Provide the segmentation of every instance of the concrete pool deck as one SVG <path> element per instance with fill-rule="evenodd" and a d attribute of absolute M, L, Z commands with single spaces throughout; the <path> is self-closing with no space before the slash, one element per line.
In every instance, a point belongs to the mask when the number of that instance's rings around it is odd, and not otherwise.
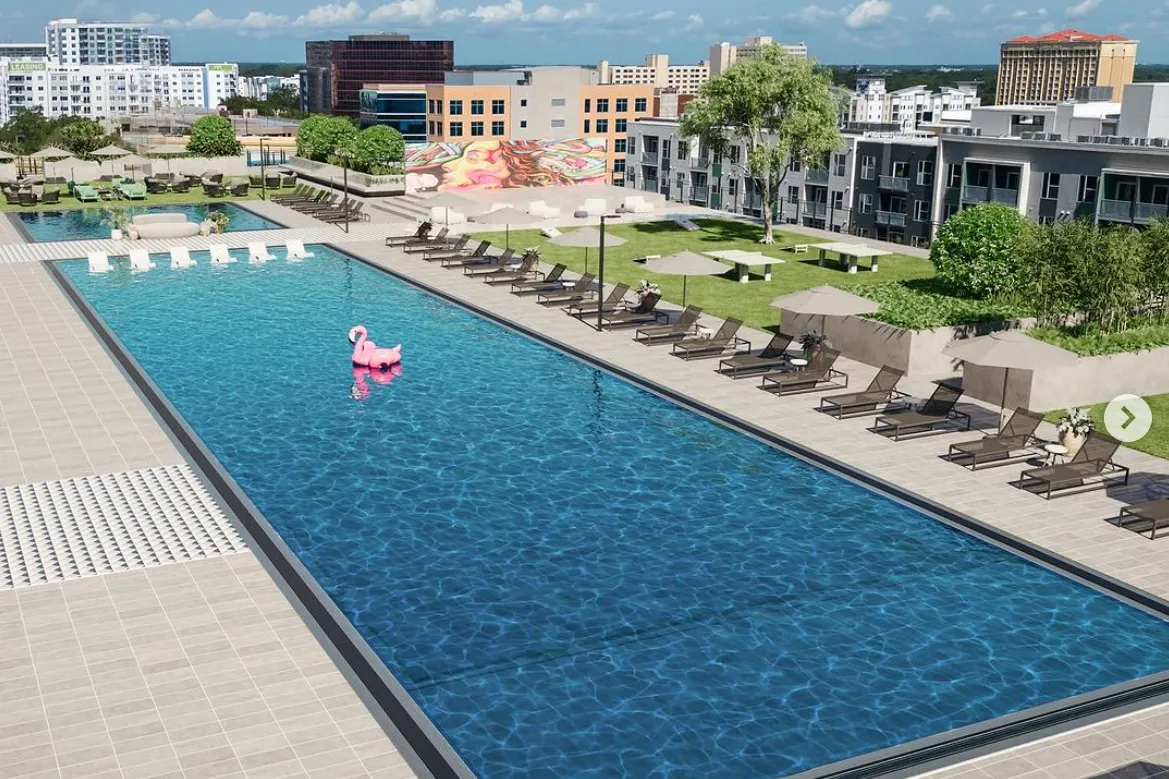
<path fill-rule="evenodd" d="M 413 776 L 411 768 L 253 553 L 245 552 L 0 591 L 0 696 L 20 702 L 0 713 L 0 777 L 278 777 Z M 339 247 L 384 267 L 843 461 L 1160 597 L 1169 599 L 1169 545 L 1149 541 L 1105 523 L 1128 496 L 1141 497 L 1151 481 L 1169 485 L 1169 463 L 1125 449 L 1119 459 L 1134 470 L 1133 486 L 1123 494 L 1099 492 L 1049 503 L 1005 484 L 1018 474 L 1010 467 L 972 473 L 937 458 L 961 433 L 893 444 L 864 430 L 867 419 L 836 421 L 812 411 L 818 394 L 779 398 L 760 393 L 754 381 L 717 377 L 709 360 L 687 363 L 632 342 L 627 334 L 598 332 L 565 315 L 382 246 L 386 225 Z M 184 458 L 37 259 L 32 255 L 0 270 L 0 488 L 180 464 Z M 938 779 L 1087 779 L 1141 760 L 1169 767 L 1169 704 L 1136 712 L 936 772 Z M 842 367 L 861 385 L 874 369 L 850 362 Z M 929 392 L 925 382 L 909 382 L 915 395 Z M 994 417 L 982 410 L 983 427 Z"/>

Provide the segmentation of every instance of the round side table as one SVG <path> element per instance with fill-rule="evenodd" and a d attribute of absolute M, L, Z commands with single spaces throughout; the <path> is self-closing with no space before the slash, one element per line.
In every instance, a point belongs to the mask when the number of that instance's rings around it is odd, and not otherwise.
<path fill-rule="evenodd" d="M 802 371 L 808 364 L 808 360 L 803 358 L 793 358 L 788 362 L 795 367 L 796 371 Z"/>
<path fill-rule="evenodd" d="M 1068 447 L 1055 443 L 1044 444 L 1043 449 L 1047 456 L 1047 465 L 1055 465 L 1057 457 L 1062 458 L 1066 458 L 1068 451 Z"/>

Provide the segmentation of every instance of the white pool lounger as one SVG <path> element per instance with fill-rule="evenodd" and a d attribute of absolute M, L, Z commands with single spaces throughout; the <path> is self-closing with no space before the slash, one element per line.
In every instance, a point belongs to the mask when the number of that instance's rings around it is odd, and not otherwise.
<path fill-rule="evenodd" d="M 189 268 L 195 266 L 196 262 L 192 259 L 188 248 L 181 246 L 175 246 L 170 248 L 169 252 L 171 257 L 171 269 L 180 269 Z"/>
<path fill-rule="evenodd" d="M 275 259 L 275 256 L 271 254 L 263 243 L 258 242 L 248 244 L 249 262 L 253 264 L 261 264 Z"/>
<path fill-rule="evenodd" d="M 212 264 L 219 265 L 234 263 L 236 259 L 230 255 L 227 245 L 217 244 L 209 247 L 209 250 Z"/>
<path fill-rule="evenodd" d="M 291 239 L 286 242 L 287 256 L 287 260 L 300 260 L 314 257 L 315 255 L 306 251 L 303 241 L 296 239 Z"/>
<path fill-rule="evenodd" d="M 103 252 L 90 252 L 88 255 L 88 268 L 91 273 L 103 273 L 111 271 L 114 269 L 109 260 L 107 253 Z"/>
<path fill-rule="evenodd" d="M 145 250 L 140 249 L 130 250 L 129 257 L 132 271 L 137 272 L 143 272 L 155 268 L 156 264 L 150 259 L 149 253 Z"/>

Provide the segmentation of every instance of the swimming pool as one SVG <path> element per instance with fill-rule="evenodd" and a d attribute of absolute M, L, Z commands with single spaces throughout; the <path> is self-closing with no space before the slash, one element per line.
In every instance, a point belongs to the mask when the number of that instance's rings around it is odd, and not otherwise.
<path fill-rule="evenodd" d="M 1169 669 L 1169 624 L 715 423 L 319 246 L 316 261 L 247 266 L 89 275 L 83 263 L 62 263 L 63 270 L 125 344 L 466 762 L 484 779 L 532 777 L 769 777 L 785 775 Z M 384 386 L 350 368 L 345 333 L 360 322 L 384 345 L 404 342 L 403 373 Z"/>
<path fill-rule="evenodd" d="M 25 212 L 15 213 L 35 242 L 99 239 L 110 238 L 110 226 L 102 224 L 105 208 L 79 208 L 59 211 Z M 155 213 L 183 213 L 191 222 L 203 222 L 211 212 L 225 213 L 229 216 L 228 232 L 277 229 L 282 226 L 230 202 L 217 203 L 149 206 L 109 206 L 126 209 L 131 215 Z"/>

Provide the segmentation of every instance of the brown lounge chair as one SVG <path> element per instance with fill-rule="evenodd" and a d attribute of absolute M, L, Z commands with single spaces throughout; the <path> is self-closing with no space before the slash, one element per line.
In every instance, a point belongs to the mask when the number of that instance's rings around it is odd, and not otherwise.
<path fill-rule="evenodd" d="M 594 300 L 590 301 L 578 301 L 570 303 L 565 309 L 568 314 L 579 318 L 587 314 L 595 315 L 599 308 L 606 313 L 614 312 L 625 308 L 624 298 L 629 290 L 629 284 L 619 283 L 613 287 L 603 301 Z"/>
<path fill-rule="evenodd" d="M 875 412 L 878 406 L 887 404 L 907 394 L 895 389 L 898 383 L 904 375 L 903 371 L 884 365 L 878 372 L 865 390 L 861 392 L 822 397 L 819 406 L 820 411 L 834 416 L 841 420 L 845 414 L 852 415 Z"/>
<path fill-rule="evenodd" d="M 18 192 L 10 190 L 4 190 L 4 194 L 7 205 L 21 205 L 21 204 Z"/>
<path fill-rule="evenodd" d="M 743 325 L 741 320 L 730 318 L 725 320 L 718 331 L 711 338 L 690 338 L 674 343 L 672 347 L 672 354 L 685 360 L 716 357 L 722 356 L 727 350 L 737 351 L 740 346 L 746 346 L 746 351 L 750 351 L 751 345 L 749 341 L 736 335 Z"/>
<path fill-rule="evenodd" d="M 517 295 L 532 294 L 542 291 L 560 289 L 564 286 L 560 281 L 567 268 L 565 264 L 558 263 L 542 278 L 518 280 L 512 282 L 510 292 Z"/>
<path fill-rule="evenodd" d="M 1030 448 L 1034 441 L 1034 435 L 1043 419 L 1043 415 L 1021 408 L 1017 408 L 1002 429 L 979 440 L 951 444 L 946 458 L 955 463 L 961 458 L 968 458 L 970 470 L 976 470 L 982 467 L 994 467 L 1016 463 L 1031 457 L 1033 452 Z"/>
<path fill-rule="evenodd" d="M 469 235 L 463 234 L 453 239 L 449 236 L 445 236 L 440 239 L 436 236 L 436 238 L 421 242 L 409 244 L 404 247 L 404 251 L 408 253 L 425 253 L 456 248 L 463 248 L 469 243 L 470 239 Z"/>
<path fill-rule="evenodd" d="M 761 378 L 761 389 L 781 396 L 816 391 L 821 388 L 820 384 L 827 384 L 832 387 L 847 388 L 849 376 L 833 367 L 841 351 L 825 347 L 813 355 L 808 366 L 803 370 L 786 370 L 764 374 Z M 842 378 L 844 383 L 836 382 L 837 378 Z"/>
<path fill-rule="evenodd" d="M 423 259 L 433 262 L 436 261 L 442 262 L 454 259 L 472 259 L 486 257 L 491 244 L 489 241 L 480 241 L 478 245 L 472 251 L 464 247 L 462 248 L 453 247 L 449 249 L 443 249 L 428 251 L 423 254 Z"/>
<path fill-rule="evenodd" d="M 877 417 L 871 430 L 876 433 L 884 435 L 891 432 L 894 441 L 899 441 L 902 433 L 930 434 L 944 432 L 953 427 L 949 424 L 956 420 L 964 420 L 964 429 L 971 429 L 972 421 L 970 415 L 956 409 L 957 403 L 964 391 L 944 385 L 938 385 L 929 399 L 916 411 L 905 409 Z"/>
<path fill-rule="evenodd" d="M 526 253 L 521 257 L 519 266 L 512 265 L 483 274 L 476 274 L 483 279 L 484 283 L 493 285 L 500 284 L 510 284 L 535 277 L 539 277 L 543 275 L 538 269 L 539 261 L 539 252 L 531 251 Z"/>
<path fill-rule="evenodd" d="M 462 267 L 464 275 L 476 276 L 496 270 L 503 269 L 521 262 L 513 248 L 506 248 L 498 257 L 485 254 L 478 257 L 463 257 L 449 258 L 440 263 L 445 267 Z"/>
<path fill-rule="evenodd" d="M 770 371 L 780 368 L 788 362 L 787 349 L 795 338 L 783 333 L 776 333 L 766 347 L 757 355 L 747 354 L 737 355 L 721 360 L 717 372 L 730 376 L 734 379 L 740 378 L 740 374 L 749 375 L 756 375 L 761 371 Z"/>
<path fill-rule="evenodd" d="M 652 293 L 645 296 L 637 307 L 631 309 L 614 311 L 608 314 L 602 314 L 602 328 L 606 329 L 618 326 L 631 326 L 654 323 L 660 321 L 664 317 L 668 319 L 668 315 L 656 308 L 661 298 L 660 294 Z"/>
<path fill-rule="evenodd" d="M 37 202 L 36 195 L 31 192 L 22 191 L 17 194 L 20 206 L 35 206 Z"/>
<path fill-rule="evenodd" d="M 636 331 L 633 339 L 648 346 L 660 341 L 665 342 L 675 339 L 680 339 L 693 334 L 696 324 L 702 313 L 701 308 L 692 305 L 686 307 L 673 324 L 659 325 L 643 328 Z"/>
<path fill-rule="evenodd" d="M 1103 479 L 1076 493 L 1120 485 L 1127 485 L 1129 477 L 1129 469 L 1115 464 L 1112 459 L 1121 445 L 1120 441 L 1093 430 L 1088 435 L 1079 451 L 1068 463 L 1023 471 L 1017 484 L 1019 488 L 1040 494 L 1050 501 L 1054 493 L 1085 486 L 1085 480 L 1099 476 Z M 1123 473 L 1123 477 L 1119 479 L 1115 475 Z"/>
<path fill-rule="evenodd" d="M 1169 498 L 1162 498 L 1142 503 L 1128 505 L 1121 508 L 1116 525 L 1142 533 L 1148 530 L 1150 534 L 1150 540 L 1155 540 L 1157 530 L 1162 527 L 1169 527 Z"/>
<path fill-rule="evenodd" d="M 44 192 L 40 200 L 41 204 L 60 204 L 60 190 L 49 190 Z"/>
<path fill-rule="evenodd" d="M 431 222 L 423 220 L 413 234 L 406 236 L 388 236 L 385 240 L 385 246 L 401 246 L 420 241 L 426 240 L 433 226 Z"/>
<path fill-rule="evenodd" d="M 247 197 L 249 190 L 249 184 L 246 182 L 242 182 L 230 186 L 229 191 L 232 196 L 237 197 Z"/>
<path fill-rule="evenodd" d="M 594 274 L 586 273 L 578 279 L 573 286 L 539 292 L 537 298 L 537 302 L 546 306 L 567 303 L 583 299 L 588 295 L 594 279 Z"/>

